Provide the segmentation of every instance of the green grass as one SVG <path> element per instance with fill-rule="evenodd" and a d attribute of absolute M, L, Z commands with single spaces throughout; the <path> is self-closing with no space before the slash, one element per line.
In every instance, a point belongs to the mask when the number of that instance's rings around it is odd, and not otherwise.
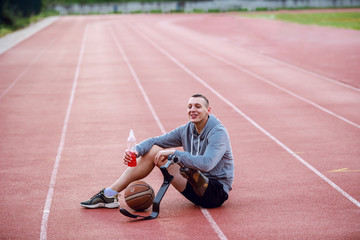
<path fill-rule="evenodd" d="M 360 12 L 338 12 L 334 13 L 286 13 L 264 14 L 259 14 L 247 15 L 245 16 L 258 17 L 278 20 L 298 23 L 302 24 L 313 25 L 327 26 L 331 27 L 344 28 L 356 30 L 360 30 Z"/>
<path fill-rule="evenodd" d="M 46 17 L 51 16 L 58 15 L 59 13 L 55 11 L 49 10 L 45 11 L 43 11 L 43 12 L 37 15 L 32 16 L 28 18 L 14 17 L 14 21 L 13 25 L 6 25 L 0 24 L 0 37 L 2 37 L 19 29 L 26 27 L 32 23 L 34 23 Z"/>

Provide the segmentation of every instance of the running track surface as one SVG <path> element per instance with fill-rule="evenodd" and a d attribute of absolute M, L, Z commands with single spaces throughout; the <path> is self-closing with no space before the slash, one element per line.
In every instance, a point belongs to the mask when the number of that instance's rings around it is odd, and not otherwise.
<path fill-rule="evenodd" d="M 0 170 L 2 199 L 0 203 L 1 216 L 0 239 L 305 239 L 360 239 L 359 187 L 360 125 L 360 32 L 356 31 L 294 24 L 258 19 L 242 18 L 236 15 L 183 14 L 175 15 L 70 16 L 59 18 L 56 22 L 4 53 L 0 57 Z M 210 100 L 213 112 L 227 128 L 231 137 L 236 166 L 235 179 L 229 200 L 221 208 L 205 210 L 192 205 L 171 187 L 163 199 L 159 218 L 151 221 L 132 221 L 113 209 L 86 210 L 78 204 L 113 182 L 126 168 L 121 161 L 129 129 L 133 128 L 138 141 L 169 131 L 187 121 L 186 104 L 189 96 L 195 93 L 205 94 Z M 162 182 L 161 173 L 157 168 L 146 180 L 157 192 Z M 121 206 L 125 206 L 124 199 L 120 197 Z"/>

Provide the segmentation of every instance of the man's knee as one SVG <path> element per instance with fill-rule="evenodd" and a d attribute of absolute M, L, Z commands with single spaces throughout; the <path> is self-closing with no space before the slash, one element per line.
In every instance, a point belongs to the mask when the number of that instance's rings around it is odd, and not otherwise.
<path fill-rule="evenodd" d="M 156 145 L 153 145 L 149 151 L 150 152 L 147 152 L 143 157 L 142 155 L 142 159 L 146 159 L 148 161 L 154 161 L 155 157 L 159 151 L 163 150 L 164 149 Z"/>
<path fill-rule="evenodd" d="M 174 178 L 172 182 L 172 185 L 180 192 L 184 191 L 186 187 L 187 180 L 180 174 L 180 167 L 178 164 L 174 164 L 168 168 L 168 171 Z"/>
<path fill-rule="evenodd" d="M 148 153 L 144 155 L 146 156 L 148 155 L 153 157 L 154 158 L 159 151 L 163 150 L 163 148 L 162 148 L 157 145 L 153 145 Z"/>

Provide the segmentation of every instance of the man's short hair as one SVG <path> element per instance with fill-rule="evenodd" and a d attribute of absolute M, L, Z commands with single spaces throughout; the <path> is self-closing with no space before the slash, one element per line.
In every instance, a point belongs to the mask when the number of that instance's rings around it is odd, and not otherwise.
<path fill-rule="evenodd" d="M 209 107 L 209 101 L 204 95 L 200 94 L 195 94 L 190 97 L 197 98 L 203 98 L 205 100 L 206 104 L 206 105 L 204 106 Z"/>

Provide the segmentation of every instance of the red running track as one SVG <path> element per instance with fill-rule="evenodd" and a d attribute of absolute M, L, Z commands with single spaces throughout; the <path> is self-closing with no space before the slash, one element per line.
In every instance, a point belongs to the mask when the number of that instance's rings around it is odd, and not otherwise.
<path fill-rule="evenodd" d="M 1 214 L 0 239 L 141 239 L 145 238 L 166 239 L 360 239 L 359 191 L 360 173 L 359 159 L 360 153 L 360 77 L 360 32 L 356 31 L 301 25 L 219 14 L 179 15 L 74 16 L 62 17 L 51 25 L 0 56 L 0 161 L 1 190 L 5 197 L 0 204 Z M 221 208 L 204 210 L 192 205 L 171 187 L 163 199 L 159 218 L 151 221 L 131 221 L 113 209 L 86 210 L 80 207 L 79 203 L 113 182 L 126 168 L 120 163 L 129 129 L 133 128 L 139 141 L 172 129 L 187 121 L 185 106 L 189 95 L 201 92 L 209 97 L 213 113 L 219 117 L 227 128 L 231 138 L 236 164 L 234 185 L 228 201 Z M 145 179 L 157 191 L 163 181 L 158 170 Z"/>

